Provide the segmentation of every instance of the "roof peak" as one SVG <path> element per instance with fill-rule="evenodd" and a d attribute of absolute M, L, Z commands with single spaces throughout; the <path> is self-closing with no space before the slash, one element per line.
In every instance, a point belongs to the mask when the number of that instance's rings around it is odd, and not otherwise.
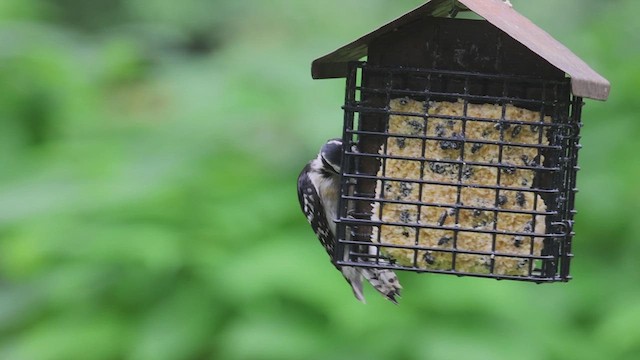
<path fill-rule="evenodd" d="M 368 47 L 371 42 L 381 36 L 396 30 L 400 27 L 420 19 L 431 17 L 448 17 L 460 10 L 464 11 L 468 10 L 475 13 L 524 46 L 551 64 L 571 77 L 573 95 L 600 100 L 607 100 L 611 83 L 592 69 L 581 59 L 567 48 L 514 9 L 509 3 L 502 0 L 431 0 L 371 32 L 332 52 L 313 61 L 312 66 L 312 75 L 314 79 L 346 77 L 347 73 L 347 64 L 352 61 L 357 61 L 368 54 Z"/>

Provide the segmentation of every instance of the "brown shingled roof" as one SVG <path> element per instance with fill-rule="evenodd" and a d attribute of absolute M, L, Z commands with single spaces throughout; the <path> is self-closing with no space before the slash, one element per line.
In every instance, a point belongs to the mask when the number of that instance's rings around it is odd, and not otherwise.
<path fill-rule="evenodd" d="M 571 51 L 510 6 L 501 0 L 457 0 L 460 4 L 481 17 L 571 77 L 573 95 L 600 100 L 607 100 L 611 83 L 592 69 L 581 59 Z M 419 7 L 348 44 L 312 62 L 312 75 L 314 79 L 347 77 L 347 62 L 356 61 L 367 55 L 369 44 L 375 39 L 382 35 L 393 31 L 404 25 L 424 17 L 442 17 L 447 16 L 452 8 L 452 0 L 432 0 Z"/>

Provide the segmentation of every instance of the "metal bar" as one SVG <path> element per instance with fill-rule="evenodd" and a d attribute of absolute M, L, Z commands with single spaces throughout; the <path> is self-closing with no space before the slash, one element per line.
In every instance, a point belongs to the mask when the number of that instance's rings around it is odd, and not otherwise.
<path fill-rule="evenodd" d="M 377 176 L 361 174 L 344 174 L 345 177 L 357 179 L 374 179 L 389 181 L 408 182 L 412 183 L 436 185 L 451 186 L 456 186 L 461 184 L 459 183 L 425 180 L 417 179 L 408 179 Z M 475 184 L 471 185 L 464 185 L 469 188 L 488 189 L 506 190 L 513 191 L 532 192 L 550 194 L 559 194 L 561 190 L 555 189 L 541 189 L 533 188 L 511 187 L 499 185 L 486 185 Z"/>
<path fill-rule="evenodd" d="M 349 155 L 357 157 L 371 157 L 383 159 L 405 160 L 412 161 L 422 161 L 440 163 L 464 165 L 488 167 L 508 169 L 513 169 L 534 170 L 538 172 L 558 172 L 563 169 L 559 167 L 550 168 L 530 166 L 496 163 L 495 164 L 479 162 L 463 162 L 459 160 L 452 160 L 429 158 L 425 159 L 405 156 L 392 155 L 374 154 L 363 153 L 347 152 Z"/>
<path fill-rule="evenodd" d="M 427 114 L 407 112 L 394 111 L 384 108 L 367 107 L 358 105 L 346 105 L 342 107 L 345 110 L 362 113 L 372 113 L 409 116 L 420 117 L 427 117 L 452 120 L 461 120 L 460 116 L 456 116 L 433 114 Z M 509 120 L 505 119 L 502 123 L 509 124 L 530 125 L 545 126 L 551 128 L 565 128 L 571 125 L 560 123 L 550 123 L 552 124 L 541 122 L 526 122 L 515 120 Z M 500 120 L 485 118 L 469 117 L 465 120 L 481 122 L 488 122 L 495 123 Z"/>
<path fill-rule="evenodd" d="M 473 143 L 493 145 L 502 145 L 516 147 L 522 147 L 540 149 L 562 150 L 562 146 L 556 146 L 537 144 L 516 143 L 477 139 L 462 139 L 459 141 L 463 141 L 466 143 Z M 354 130 L 347 130 L 347 133 L 357 135 L 381 135 L 389 137 L 396 137 L 427 140 L 450 140 L 450 138 L 434 136 L 405 134 L 391 133 L 386 134 L 381 132 Z M 528 125 L 534 125 L 534 123 L 521 123 Z M 367 153 L 358 153 L 362 155 Z M 369 154 L 373 156 L 378 154 Z M 521 125 L 519 122 L 515 124 Z"/>
<path fill-rule="evenodd" d="M 405 201 L 389 199 L 377 199 L 365 197 L 351 196 L 343 196 L 347 200 L 375 202 L 380 203 L 388 203 L 406 205 L 425 206 L 443 208 L 452 208 L 466 210 L 474 210 L 479 209 L 483 211 L 507 213 L 520 214 L 552 216 L 559 213 L 556 211 L 544 212 L 536 211 L 509 209 L 504 209 L 496 207 L 479 207 L 467 206 L 459 204 L 434 203 L 418 201 Z"/>
<path fill-rule="evenodd" d="M 483 100 L 489 102 L 489 101 L 494 102 L 506 101 L 511 103 L 528 104 L 539 104 L 540 101 L 531 99 L 510 97 L 504 97 L 484 95 L 474 95 L 455 92 L 447 92 L 429 91 L 428 93 L 433 96 L 437 96 L 457 98 L 469 100 L 479 101 Z M 424 95 L 425 91 L 397 90 L 390 90 L 391 94 L 400 96 L 417 95 L 415 96 Z M 361 87 L 356 88 L 365 93 L 376 93 L 381 94 L 386 93 L 386 90 L 382 90 L 373 88 Z M 549 105 L 553 105 L 552 101 L 544 102 Z"/>
<path fill-rule="evenodd" d="M 418 229 L 447 230 L 465 232 L 487 234 L 493 234 L 511 236 L 530 236 L 530 233 L 512 231 L 496 230 L 485 230 L 477 228 L 464 228 L 457 226 L 445 226 L 437 225 L 419 224 L 385 221 L 380 221 L 361 219 L 341 219 L 337 222 L 341 224 L 359 225 L 380 226 L 382 225 L 408 227 Z M 565 235 L 565 233 L 546 233 L 544 234 L 537 234 L 536 237 L 551 238 Z"/>
<path fill-rule="evenodd" d="M 345 196 L 350 194 L 348 179 L 344 174 L 350 172 L 351 163 L 350 158 L 344 150 L 351 142 L 350 135 L 346 130 L 353 126 L 354 113 L 349 111 L 344 111 L 343 134 L 343 149 L 340 181 L 341 187 L 341 195 L 338 200 L 338 221 L 342 218 L 346 218 L 348 210 L 348 202 L 345 202 Z M 336 229 L 336 242 L 334 245 L 334 252 L 332 255 L 332 260 L 334 264 L 341 259 L 344 259 L 349 250 L 345 248 L 344 243 L 339 239 L 346 239 L 346 228 L 337 224 Z M 352 103 L 355 99 L 355 89 L 357 80 L 358 66 L 350 66 L 346 80 L 345 104 Z"/>
<path fill-rule="evenodd" d="M 520 82 L 528 82 L 537 84 L 541 84 L 543 81 L 549 84 L 570 84 L 570 79 L 566 78 L 562 80 L 554 80 L 518 75 L 481 73 L 460 71 L 428 69 L 402 66 L 394 67 L 373 65 L 366 62 L 355 62 L 357 66 L 371 73 L 380 72 L 399 74 L 413 73 L 418 74 L 433 74 L 446 75 L 451 78 L 456 77 L 464 78 L 465 77 L 495 80 L 508 80 Z"/>
<path fill-rule="evenodd" d="M 559 277 L 549 278 L 534 276 L 529 277 L 523 276 L 502 275 L 492 274 L 487 274 L 466 272 L 447 270 L 443 270 L 419 268 L 392 265 L 374 264 L 364 263 L 344 262 L 340 262 L 336 265 L 343 266 L 352 266 L 372 268 L 413 271 L 411 272 L 423 273 L 446 274 L 460 276 L 465 276 L 481 278 L 488 278 L 500 280 L 509 280 L 533 282 L 540 283 L 548 283 L 561 281 L 565 281 Z"/>
<path fill-rule="evenodd" d="M 389 248 L 413 250 L 415 249 L 421 251 L 432 251 L 473 255 L 494 255 L 497 257 L 526 259 L 547 260 L 555 259 L 552 255 L 536 255 L 524 254 L 506 253 L 486 251 L 479 251 L 469 250 L 450 248 L 450 249 L 425 246 L 415 246 L 385 243 L 372 243 L 365 241 L 360 241 L 352 240 L 346 241 L 345 239 L 344 244 L 363 245 L 385 248 Z M 365 254 L 361 253 L 353 252 L 352 254 Z M 371 257 L 373 256 L 367 253 L 367 257 Z M 378 255 L 372 255 L 375 257 Z"/>

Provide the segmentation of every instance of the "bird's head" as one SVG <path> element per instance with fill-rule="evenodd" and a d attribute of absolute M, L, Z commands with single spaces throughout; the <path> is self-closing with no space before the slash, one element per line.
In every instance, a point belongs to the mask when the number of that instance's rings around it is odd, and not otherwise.
<path fill-rule="evenodd" d="M 340 175 L 341 168 L 343 144 L 341 139 L 337 138 L 328 140 L 322 147 L 320 151 L 319 156 L 322 161 L 324 169 Z"/>

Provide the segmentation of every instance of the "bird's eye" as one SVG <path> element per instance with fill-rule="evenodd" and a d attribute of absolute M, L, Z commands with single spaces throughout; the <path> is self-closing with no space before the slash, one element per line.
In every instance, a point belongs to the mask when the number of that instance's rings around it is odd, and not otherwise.
<path fill-rule="evenodd" d="M 408 100 L 406 99 L 401 99 L 400 102 L 401 105 L 406 105 L 408 104 Z"/>

